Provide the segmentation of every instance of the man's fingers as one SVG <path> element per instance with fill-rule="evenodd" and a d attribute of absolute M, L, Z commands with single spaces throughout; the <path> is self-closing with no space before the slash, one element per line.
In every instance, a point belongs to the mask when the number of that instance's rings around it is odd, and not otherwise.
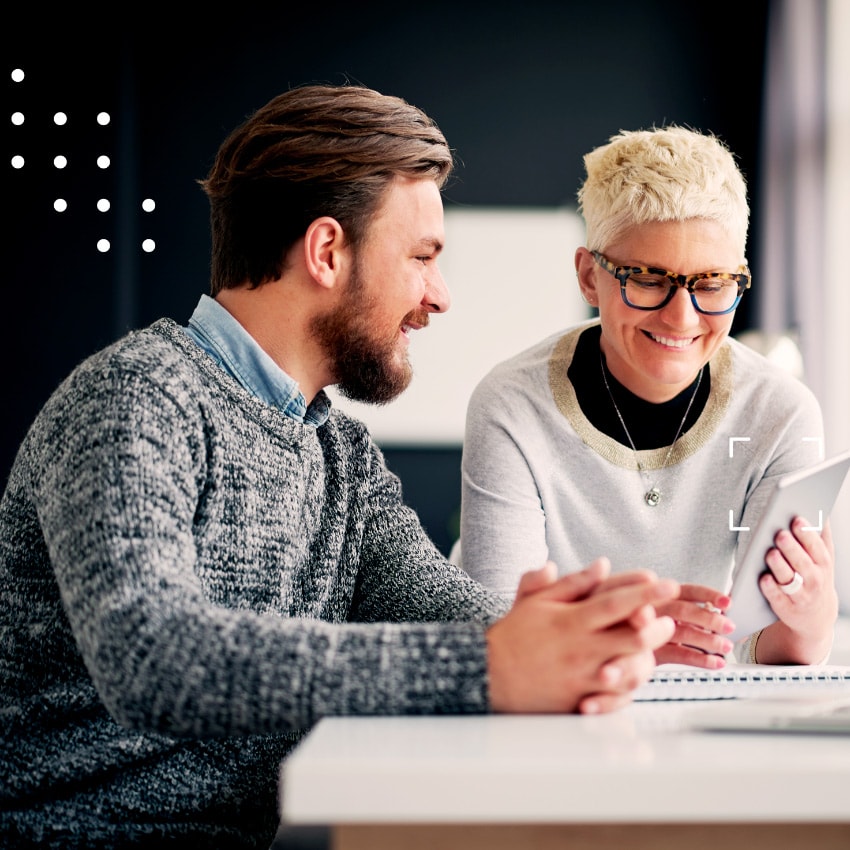
<path fill-rule="evenodd" d="M 522 598 L 538 591 L 547 586 L 552 584 L 557 578 L 557 570 L 555 564 L 551 561 L 547 561 L 541 568 L 524 573 L 521 577 L 518 585 L 515 599 L 517 601 Z"/>
<path fill-rule="evenodd" d="M 665 616 L 660 616 L 639 631 L 645 647 L 654 651 L 671 640 L 675 632 L 676 624 L 672 618 Z"/>
<path fill-rule="evenodd" d="M 632 702 L 633 696 L 631 692 L 626 693 L 602 693 L 592 694 L 584 697 L 578 702 L 577 711 L 582 714 L 596 714 L 611 713 L 627 706 Z"/>
<path fill-rule="evenodd" d="M 642 629 L 655 619 L 657 615 L 656 609 L 651 605 L 645 604 L 632 613 L 628 620 L 629 625 L 638 630 Z"/>
<path fill-rule="evenodd" d="M 679 594 L 679 586 L 677 582 L 667 579 L 617 587 L 612 590 L 595 594 L 586 601 L 587 626 L 593 630 L 601 630 L 636 616 L 640 622 L 650 616 L 646 610 L 642 613 L 638 610 L 648 605 L 653 606 L 674 599 Z"/>
<path fill-rule="evenodd" d="M 525 573 L 521 578 L 517 589 L 516 600 L 540 591 L 544 597 L 556 601 L 568 602 L 625 588 L 650 585 L 656 581 L 658 575 L 649 569 L 639 569 L 610 576 L 611 566 L 608 558 L 600 557 L 578 572 L 556 578 L 556 567 L 550 560 L 540 569 Z M 670 595 L 665 589 L 658 598 L 664 600 L 674 598 L 676 594 Z"/>
<path fill-rule="evenodd" d="M 654 571 L 647 569 L 637 569 L 630 571 L 609 576 L 598 584 L 591 593 L 598 593 L 613 589 L 630 585 L 647 583 L 656 579 L 657 575 Z"/>
<path fill-rule="evenodd" d="M 527 591 L 524 582 L 527 576 L 534 576 L 541 571 L 525 574 L 521 579 L 517 595 L 517 599 L 532 592 L 539 592 L 545 598 L 558 601 L 568 602 L 583 598 L 589 594 L 598 584 L 609 577 L 611 567 L 610 562 L 607 558 L 602 557 L 595 560 L 584 569 L 578 572 L 568 574 L 547 583 L 541 582 L 535 585 L 534 591 Z M 554 564 L 547 562 L 543 569 L 550 568 L 555 571 Z"/>
<path fill-rule="evenodd" d="M 598 691 L 580 700 L 576 710 L 582 713 L 600 713 L 613 710 L 626 704 L 631 701 L 634 690 L 650 678 L 655 668 L 654 653 L 648 649 L 633 654 L 616 657 L 602 666 L 597 673 Z"/>
<path fill-rule="evenodd" d="M 610 575 L 611 565 L 607 558 L 601 556 L 579 573 L 569 574 L 560 578 L 547 589 L 546 596 L 554 600 L 571 601 L 580 598 L 587 598 L 621 588 L 649 584 L 657 581 L 657 574 L 650 569 L 639 569 L 613 575 Z M 586 588 L 585 592 L 580 592 L 581 587 Z M 575 580 L 580 576 L 580 585 Z"/>

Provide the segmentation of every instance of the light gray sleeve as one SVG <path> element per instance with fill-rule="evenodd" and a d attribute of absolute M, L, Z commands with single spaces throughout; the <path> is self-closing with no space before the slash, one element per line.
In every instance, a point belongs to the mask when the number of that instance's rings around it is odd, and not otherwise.
<path fill-rule="evenodd" d="M 771 447 L 767 466 L 755 476 L 754 486 L 748 496 L 741 520 L 738 525 L 752 528 L 756 527 L 778 479 L 784 475 L 813 465 L 824 458 L 824 433 L 821 409 L 815 397 L 807 387 L 795 380 L 784 385 L 787 414 L 756 426 L 763 434 L 757 437 L 758 441 Z M 749 540 L 747 535 L 739 534 L 737 557 L 742 557 Z M 735 451 L 745 453 L 750 449 L 749 445 L 737 444 Z"/>
<path fill-rule="evenodd" d="M 473 577 L 502 595 L 513 597 L 519 580 L 524 572 L 541 567 L 547 559 L 546 522 L 540 496 L 525 452 L 534 451 L 535 431 L 526 420 L 531 414 L 531 406 L 513 403 L 511 388 L 492 373 L 474 391 L 468 407 L 462 462 L 462 496 L 461 519 L 462 565 Z"/>
<path fill-rule="evenodd" d="M 751 453 L 760 445 L 769 445 L 771 448 L 766 465 L 757 462 L 753 470 L 754 485 L 746 501 L 741 518 L 736 523 L 743 527 L 756 528 L 779 478 L 786 474 L 817 463 L 827 452 L 824 446 L 824 432 L 821 408 L 815 396 L 805 385 L 795 380 L 783 382 L 781 404 L 784 414 L 779 414 L 779 400 L 773 407 L 778 413 L 773 419 L 760 417 L 757 412 L 753 412 L 754 432 L 746 434 L 747 440 L 736 444 L 735 451 L 743 455 Z M 736 643 L 731 657 L 738 663 L 750 663 L 750 645 L 755 635 L 750 635 Z M 735 560 L 742 559 L 749 544 L 749 536 L 739 532 Z M 771 406 L 769 401 L 765 404 L 770 412 Z M 821 662 L 828 661 L 829 653 Z"/>

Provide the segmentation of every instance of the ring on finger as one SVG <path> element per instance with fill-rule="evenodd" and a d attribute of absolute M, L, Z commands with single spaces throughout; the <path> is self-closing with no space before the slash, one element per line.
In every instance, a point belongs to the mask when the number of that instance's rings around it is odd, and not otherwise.
<path fill-rule="evenodd" d="M 777 584 L 780 590 L 787 595 L 793 595 L 797 593 L 804 584 L 804 578 L 799 572 L 795 571 L 790 582 L 783 584 Z"/>

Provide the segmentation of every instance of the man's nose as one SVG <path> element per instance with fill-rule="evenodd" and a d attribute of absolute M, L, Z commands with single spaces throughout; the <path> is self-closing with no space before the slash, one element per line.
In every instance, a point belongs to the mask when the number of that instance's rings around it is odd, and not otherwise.
<path fill-rule="evenodd" d="M 429 273 L 426 279 L 426 287 L 422 302 L 423 306 L 431 312 L 443 313 L 447 311 L 451 305 L 451 299 L 448 288 L 439 269 L 435 264 Z"/>

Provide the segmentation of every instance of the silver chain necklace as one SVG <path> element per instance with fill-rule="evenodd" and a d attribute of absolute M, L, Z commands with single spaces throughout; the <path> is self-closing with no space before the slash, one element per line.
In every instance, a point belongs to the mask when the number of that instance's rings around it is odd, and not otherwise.
<path fill-rule="evenodd" d="M 617 405 L 607 380 L 605 360 L 600 349 L 600 364 L 604 383 L 617 415 L 634 454 L 637 467 L 641 477 L 647 481 L 649 488 L 644 495 L 644 500 L 648 506 L 653 507 L 657 506 L 661 499 L 662 493 L 658 486 L 650 480 L 638 457 L 638 452 L 625 423 L 624 419 Z M 702 378 L 704 367 L 700 367 L 695 387 L 687 406 L 685 413 L 659 472 L 666 468 L 671 456 L 674 446 L 682 431 L 698 391 Z"/>

